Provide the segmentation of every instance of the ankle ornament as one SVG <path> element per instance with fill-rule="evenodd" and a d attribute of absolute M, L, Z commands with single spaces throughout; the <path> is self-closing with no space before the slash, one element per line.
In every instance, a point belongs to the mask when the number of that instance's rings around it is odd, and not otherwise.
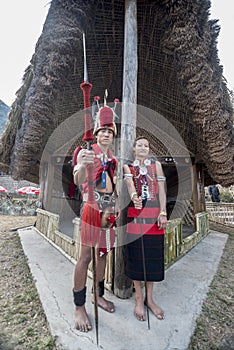
<path fill-rule="evenodd" d="M 99 297 L 102 297 L 104 294 L 104 281 L 105 280 L 99 282 Z"/>
<path fill-rule="evenodd" d="M 86 300 L 86 285 L 82 290 L 78 291 L 75 291 L 73 288 L 73 292 L 74 304 L 77 306 L 83 306 L 85 304 Z"/>
<path fill-rule="evenodd" d="M 102 282 L 101 280 L 98 284 L 98 296 L 101 297 L 104 295 L 105 288 L 104 287 L 104 279 Z M 92 294 L 93 292 L 93 286 L 92 288 Z"/>

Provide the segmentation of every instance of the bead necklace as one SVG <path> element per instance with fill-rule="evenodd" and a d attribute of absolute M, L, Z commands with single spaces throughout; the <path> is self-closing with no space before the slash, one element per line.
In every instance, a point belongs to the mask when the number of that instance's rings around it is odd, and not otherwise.
<path fill-rule="evenodd" d="M 146 177 L 148 171 L 146 167 L 142 172 L 139 165 L 135 165 L 133 166 L 134 172 L 134 180 L 136 191 L 138 195 L 138 196 L 142 196 L 142 199 L 148 199 L 149 197 L 148 185 Z"/>
<path fill-rule="evenodd" d="M 105 230 L 106 232 L 105 231 L 106 239 L 106 246 L 107 254 L 111 249 L 110 234 L 110 230 L 109 228 Z"/>
<path fill-rule="evenodd" d="M 96 156 L 98 159 L 99 157 L 102 167 L 101 182 L 102 188 L 106 188 L 106 172 L 108 167 L 108 163 L 110 160 L 107 155 L 108 154 L 102 153 L 98 154 Z"/>
<path fill-rule="evenodd" d="M 156 192 L 156 175 L 154 172 L 154 166 L 149 159 L 146 159 L 143 166 L 140 166 L 140 164 L 139 160 L 135 160 L 133 163 L 134 175 L 134 181 L 137 193 L 142 196 L 142 199 L 151 199 L 155 198 Z"/>
<path fill-rule="evenodd" d="M 155 199 L 157 191 L 157 185 L 155 168 L 156 166 L 154 162 L 153 164 L 152 164 L 148 167 L 149 171 L 149 175 L 148 176 L 150 180 L 149 186 L 149 190 L 151 199 Z"/>
<path fill-rule="evenodd" d="M 102 181 L 102 188 L 106 188 L 106 173 L 108 161 L 107 155 L 103 153 L 102 161 L 101 164 L 102 162 L 102 167 L 103 167 L 101 179 Z"/>
<path fill-rule="evenodd" d="M 151 161 L 149 159 L 145 159 L 144 161 L 144 165 L 140 165 L 140 162 L 137 158 L 135 161 L 134 159 L 133 166 L 135 166 L 139 167 L 139 171 L 140 175 L 147 175 L 148 172 L 147 167 L 147 166 L 151 164 Z"/>

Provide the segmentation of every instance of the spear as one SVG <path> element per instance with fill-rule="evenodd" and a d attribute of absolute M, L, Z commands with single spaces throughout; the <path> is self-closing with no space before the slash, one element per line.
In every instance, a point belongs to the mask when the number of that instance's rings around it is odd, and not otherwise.
<path fill-rule="evenodd" d="M 84 205 L 82 214 L 81 237 L 81 242 L 86 245 L 90 246 L 92 251 L 92 259 L 93 281 L 94 305 L 94 309 L 96 332 L 96 341 L 98 346 L 98 317 L 97 294 L 97 281 L 95 247 L 99 241 L 100 235 L 100 230 L 101 224 L 100 219 L 99 208 L 97 203 L 94 198 L 93 164 L 87 166 L 88 195 L 87 201 Z M 85 35 L 83 32 L 83 40 L 84 62 L 84 81 L 79 85 L 83 93 L 84 105 L 85 113 L 84 117 L 85 123 L 85 131 L 83 139 L 86 143 L 88 150 L 92 150 L 91 143 L 94 139 L 92 129 L 92 120 L 90 106 L 90 92 L 92 88 L 92 84 L 88 82 L 88 74 L 87 69 L 86 54 Z"/>
<path fill-rule="evenodd" d="M 148 300 L 147 291 L 148 293 L 147 284 L 147 277 L 146 270 L 145 253 L 144 242 L 143 237 L 142 222 L 142 218 L 140 217 L 141 211 L 142 210 L 138 209 L 138 215 L 140 223 L 140 233 L 142 257 L 142 261 L 143 271 L 144 280 L 145 294 L 145 301 L 147 313 L 147 318 L 148 328 L 150 331 L 150 324 L 149 313 Z"/>
<path fill-rule="evenodd" d="M 145 301 L 147 313 L 147 318 L 148 328 L 150 331 L 150 322 L 149 315 L 148 298 L 147 293 L 148 291 L 147 286 L 146 269 L 145 257 L 144 244 L 142 232 L 142 224 L 140 220 L 141 236 L 141 242 L 142 254 L 143 272 L 144 277 L 145 295 Z"/>

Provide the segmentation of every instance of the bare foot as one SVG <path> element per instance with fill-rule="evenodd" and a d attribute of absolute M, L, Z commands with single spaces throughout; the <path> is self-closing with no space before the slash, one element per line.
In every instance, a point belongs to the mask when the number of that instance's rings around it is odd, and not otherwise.
<path fill-rule="evenodd" d="M 153 300 L 152 301 L 148 301 L 148 306 L 151 311 L 155 316 L 157 319 L 162 320 L 164 319 L 164 312 L 159 306 L 155 304 Z M 145 303 L 146 305 L 146 302 Z"/>
<path fill-rule="evenodd" d="M 108 312 L 111 313 L 115 312 L 115 307 L 113 303 L 112 302 L 107 300 L 103 297 L 97 297 L 97 302 L 99 307 Z M 95 302 L 93 301 L 92 301 L 93 303 Z"/>
<path fill-rule="evenodd" d="M 134 312 L 134 314 L 137 319 L 137 320 L 141 321 L 145 321 L 146 319 L 145 314 L 144 305 L 143 301 L 136 301 Z"/>
<path fill-rule="evenodd" d="M 87 332 L 92 329 L 92 327 L 89 320 L 86 310 L 84 305 L 82 306 L 76 306 L 75 309 L 75 314 L 74 312 L 75 320 L 75 328 L 83 332 Z"/>

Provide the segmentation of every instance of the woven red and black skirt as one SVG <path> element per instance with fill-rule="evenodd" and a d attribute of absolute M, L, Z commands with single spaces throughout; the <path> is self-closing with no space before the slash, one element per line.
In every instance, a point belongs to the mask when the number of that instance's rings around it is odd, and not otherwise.
<path fill-rule="evenodd" d="M 130 205 L 128 211 L 128 216 L 127 233 L 129 242 L 126 246 L 125 263 L 125 272 L 128 277 L 133 280 L 144 281 L 143 256 L 143 248 L 144 250 L 146 272 L 146 281 L 162 281 L 164 278 L 164 230 L 159 229 L 157 223 L 158 209 L 158 205 L 157 201 L 148 201 L 144 203 L 144 207 L 140 212 L 134 208 L 132 202 Z"/>

